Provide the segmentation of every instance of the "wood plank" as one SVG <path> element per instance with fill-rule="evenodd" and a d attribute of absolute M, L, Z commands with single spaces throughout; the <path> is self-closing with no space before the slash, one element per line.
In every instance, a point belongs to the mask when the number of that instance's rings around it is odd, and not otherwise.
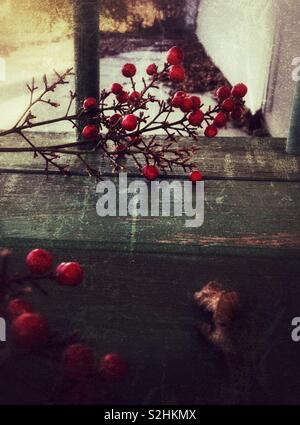
<path fill-rule="evenodd" d="M 248 179 L 300 181 L 300 157 L 285 154 L 286 139 L 244 137 L 246 138 L 220 138 L 212 139 L 201 138 L 196 142 L 186 139 L 178 139 L 178 144 L 194 143 L 198 146 L 202 149 L 195 155 L 195 162 L 208 178 L 229 178 Z M 17 169 L 34 170 L 38 172 L 43 172 L 43 162 L 38 158 L 34 159 L 32 154 L 24 153 L 20 154 L 2 153 L 0 157 L 0 170 Z M 32 132 L 32 140 L 38 147 L 46 143 L 56 144 L 74 142 L 76 134 L 70 133 L 42 133 Z M 110 173 L 111 169 L 105 160 L 100 155 L 88 158 L 94 166 L 101 169 L 105 173 Z M 62 156 L 61 162 L 68 163 L 77 174 L 82 169 L 75 157 L 67 158 Z M 6 146 L 12 146 L 27 147 L 26 143 L 14 136 L 10 136 L 5 141 Z M 127 165 L 129 172 L 136 173 L 136 169 L 129 158 Z M 178 169 L 175 174 L 183 174 L 182 170 Z"/>
<path fill-rule="evenodd" d="M 47 179 L 38 175 L 0 174 L 1 200 L 0 232 L 2 244 L 23 239 L 35 241 L 55 241 L 61 246 L 75 246 L 79 244 L 88 248 L 132 252 L 160 252 L 193 254 L 232 255 L 293 256 L 300 257 L 300 199 L 299 195 L 300 183 L 221 181 L 212 180 L 205 182 L 205 217 L 204 226 L 197 228 L 186 228 L 184 217 L 110 217 L 100 218 L 96 213 L 96 203 L 100 196 L 96 194 L 96 184 L 92 179 L 75 176 L 71 177 L 51 176 Z"/>
<path fill-rule="evenodd" d="M 72 259 L 80 261 L 86 273 L 83 285 L 74 289 L 58 287 L 47 281 L 45 287 L 50 294 L 48 298 L 35 293 L 29 296 L 35 308 L 47 315 L 52 328 L 68 335 L 75 330 L 95 349 L 98 357 L 110 351 L 119 352 L 128 359 L 130 366 L 130 375 L 124 383 L 107 386 L 101 381 L 97 383 L 90 401 L 94 403 L 148 404 L 163 403 L 212 404 L 242 402 L 264 403 L 281 402 L 299 402 L 300 386 L 298 361 L 300 346 L 292 342 L 290 335 L 290 319 L 299 315 L 300 288 L 298 279 L 300 263 L 283 260 L 276 261 L 265 259 L 210 257 L 195 255 L 182 255 L 127 253 L 101 251 L 92 246 L 87 250 L 78 243 L 71 249 L 51 245 L 51 241 L 39 241 L 45 248 L 52 249 L 55 255 L 55 263 Z M 252 347 L 257 353 L 259 361 L 254 365 L 253 374 L 262 386 L 251 388 L 250 395 L 246 384 L 238 395 L 228 379 L 224 360 L 209 343 L 195 333 L 194 324 L 203 317 L 192 303 L 192 295 L 210 280 L 220 278 L 224 283 L 224 288 L 237 291 L 244 298 L 248 299 L 251 306 L 251 315 L 255 329 Z M 48 358 L 21 356 L 4 365 L 0 383 L 1 403 L 16 400 L 20 403 L 63 403 L 66 395 L 54 390 L 54 385 L 60 375 L 60 351 L 54 349 L 46 351 Z M 30 241 L 23 240 L 15 247 L 13 269 L 24 271 L 24 256 L 33 246 Z"/>

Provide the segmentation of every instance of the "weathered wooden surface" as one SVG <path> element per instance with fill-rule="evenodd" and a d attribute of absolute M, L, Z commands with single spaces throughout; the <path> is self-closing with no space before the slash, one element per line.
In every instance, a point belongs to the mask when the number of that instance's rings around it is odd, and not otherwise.
<path fill-rule="evenodd" d="M 185 223 L 186 217 L 99 217 L 96 212 L 96 203 L 100 196 L 96 194 L 96 184 L 91 178 L 75 176 L 69 177 L 51 176 L 47 179 L 41 175 L 1 174 L 0 179 L 1 194 L 0 205 L 1 210 L 0 225 L 1 239 L 5 241 L 9 239 L 53 240 L 75 245 L 79 243 L 91 248 L 132 252 L 143 252 L 148 251 L 199 254 L 269 255 L 283 256 L 300 255 L 300 183 L 223 181 L 210 180 L 205 183 L 206 200 L 204 225 L 197 228 L 186 228 Z"/>
<path fill-rule="evenodd" d="M 286 140 L 270 138 L 218 138 L 211 140 L 204 138 L 200 138 L 196 145 L 202 148 L 195 155 L 195 162 L 208 178 L 219 178 L 251 179 L 258 180 L 265 179 L 275 181 L 279 180 L 300 181 L 300 157 L 286 155 L 285 150 Z M 15 154 L 11 153 L 0 153 L 0 170 L 32 170 L 36 172 L 43 171 L 45 164 L 38 158 L 33 158 L 32 153 Z M 54 145 L 74 142 L 76 134 L 70 133 L 59 134 L 55 133 L 32 133 L 32 140 L 36 146 L 41 146 L 45 143 Z M 109 166 L 100 155 L 89 158 L 92 164 L 108 174 L 112 171 Z M 6 141 L 6 146 L 28 147 L 25 142 L 15 136 L 10 136 Z M 83 168 L 76 158 L 70 158 L 62 157 L 62 162 L 70 164 L 73 171 L 77 172 Z M 132 166 L 132 162 L 128 160 L 128 171 L 137 171 Z M 194 143 L 185 139 L 179 139 L 179 144 Z M 183 174 L 182 170 L 177 170 L 178 175 Z"/>
<path fill-rule="evenodd" d="M 299 276 L 300 270 L 300 187 L 299 160 L 284 154 L 285 140 L 229 139 L 208 141 L 204 139 L 199 142 L 203 145 L 199 165 L 209 177 L 205 184 L 205 221 L 202 227 L 191 229 L 185 227 L 183 218 L 140 218 L 98 217 L 96 213 L 96 182 L 87 177 L 79 176 L 64 177 L 53 175 L 47 179 L 40 174 L 41 164 L 27 156 L 23 164 L 12 154 L 0 155 L 0 229 L 1 245 L 12 246 L 15 252 L 14 270 L 24 270 L 24 256 L 29 249 L 39 246 L 54 251 L 56 261 L 79 260 L 87 271 L 83 286 L 70 291 L 47 284 L 50 299 L 32 295 L 33 304 L 48 315 L 52 327 L 68 333 L 75 329 L 94 347 L 99 356 L 109 351 L 118 351 L 128 358 L 131 368 L 128 380 L 121 384 L 107 388 L 97 384 L 89 401 L 93 403 L 189 403 L 204 404 L 249 402 L 260 403 L 300 403 L 299 345 L 291 341 L 291 320 L 300 314 Z M 250 316 L 256 329 L 252 347 L 257 351 L 259 361 L 254 365 L 252 389 L 236 395 L 229 381 L 224 358 L 195 333 L 193 326 L 200 316 L 192 301 L 192 294 L 209 281 L 217 278 L 223 281 L 225 288 L 236 290 L 250 305 Z M 1 371 L 0 388 L 0 403 L 59 403 L 64 401 L 64 395 L 58 394 L 56 385 L 59 372 L 59 355 L 49 352 L 50 359 L 20 356 L 17 362 L 7 362 Z M 52 136 L 53 143 L 57 143 L 59 136 Z"/>

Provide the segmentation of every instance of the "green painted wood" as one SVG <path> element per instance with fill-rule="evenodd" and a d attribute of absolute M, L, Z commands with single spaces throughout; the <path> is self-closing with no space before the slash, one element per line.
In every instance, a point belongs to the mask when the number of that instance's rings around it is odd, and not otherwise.
<path fill-rule="evenodd" d="M 206 201 L 205 206 L 205 221 L 203 226 L 198 228 L 186 228 L 184 217 L 110 217 L 100 218 L 96 212 L 96 203 L 100 196 L 96 194 L 96 184 L 92 179 L 74 176 L 70 177 L 52 176 L 46 177 L 38 175 L 2 174 L 0 178 L 1 195 L 0 202 L 0 236 L 3 243 L 25 239 L 35 241 L 54 241 L 63 246 L 75 247 L 79 244 L 89 249 L 109 250 L 131 252 L 156 252 L 221 255 L 232 254 L 232 255 L 293 256 L 300 257 L 300 199 L 299 195 L 300 183 L 295 183 L 236 181 L 222 181 L 212 180 L 205 182 Z"/>
<path fill-rule="evenodd" d="M 80 260 L 87 273 L 82 286 L 74 289 L 57 287 L 50 282 L 45 285 L 50 294 L 48 298 L 41 295 L 29 295 L 34 306 L 47 315 L 53 329 L 67 334 L 78 328 L 80 334 L 95 350 L 98 356 L 111 351 L 121 352 L 128 360 L 130 365 L 130 376 L 123 384 L 106 386 L 101 382 L 96 382 L 89 402 L 96 403 L 111 402 L 129 404 L 171 403 L 206 404 L 247 402 L 272 403 L 299 402 L 299 370 L 298 363 L 300 346 L 290 340 L 290 320 L 299 314 L 300 289 L 298 280 L 300 263 L 289 260 L 273 260 L 254 258 L 239 258 L 173 255 L 156 253 L 126 253 L 101 251 L 92 247 L 88 250 L 77 243 L 76 248 L 55 247 L 55 264 L 69 259 Z M 251 315 L 256 330 L 252 348 L 257 351 L 259 360 L 253 367 L 253 374 L 257 377 L 260 387 L 255 386 L 248 392 L 246 387 L 237 395 L 228 379 L 224 359 L 195 332 L 194 325 L 202 317 L 192 302 L 192 294 L 210 280 L 221 277 L 225 288 L 237 291 L 249 301 Z M 22 356 L 4 366 L 0 382 L 0 403 L 10 402 L 17 399 L 19 403 L 60 403 L 65 401 L 68 395 L 59 393 L 55 387 L 60 374 L 60 353 L 55 350 L 48 350 L 47 358 Z M 22 240 L 15 249 L 14 270 L 24 271 L 24 255 L 33 246 L 30 241 Z M 52 242 L 42 241 L 44 248 L 53 249 Z M 8 382 L 14 383 L 5 391 Z"/>
<path fill-rule="evenodd" d="M 285 139 L 263 138 L 217 138 L 212 140 L 201 137 L 198 142 L 190 141 L 186 139 L 178 139 L 179 145 L 193 143 L 202 148 L 195 155 L 195 164 L 209 177 L 215 178 L 222 177 L 227 178 L 256 179 L 300 181 L 300 159 L 294 156 L 290 156 L 285 153 Z M 0 153 L 0 170 L 33 170 L 37 172 L 43 172 L 44 164 L 39 158 L 34 158 L 31 153 L 14 154 L 10 153 Z M 32 132 L 32 138 L 35 145 L 40 146 L 49 142 L 54 145 L 74 142 L 76 134 L 68 133 L 40 133 Z M 97 155 L 89 158 L 94 167 L 99 168 L 105 173 L 110 173 L 111 169 L 106 160 Z M 15 146 L 26 148 L 27 144 L 15 136 L 11 136 L 0 142 L 0 146 Z M 75 157 L 67 158 L 62 156 L 61 162 L 70 164 L 73 171 L 77 172 L 83 169 Z M 128 172 L 136 172 L 136 168 L 132 164 L 131 160 L 127 160 Z M 179 169 L 175 173 L 183 175 L 183 170 Z"/>

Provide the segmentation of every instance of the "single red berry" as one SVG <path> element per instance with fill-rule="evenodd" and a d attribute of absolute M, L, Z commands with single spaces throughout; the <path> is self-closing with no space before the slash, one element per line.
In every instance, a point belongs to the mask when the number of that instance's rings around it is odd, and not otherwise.
<path fill-rule="evenodd" d="M 235 104 L 233 100 L 233 99 L 228 98 L 230 99 L 228 99 L 224 100 L 221 106 L 222 110 L 226 112 L 232 112 L 235 108 Z"/>
<path fill-rule="evenodd" d="M 233 87 L 231 92 L 232 96 L 239 98 L 241 98 L 245 97 L 248 91 L 248 89 L 246 85 L 242 83 L 239 83 Z"/>
<path fill-rule="evenodd" d="M 119 156 L 121 156 L 125 155 L 126 151 L 127 151 L 127 147 L 126 146 L 122 144 L 118 144 L 115 149 L 115 153 Z"/>
<path fill-rule="evenodd" d="M 188 120 L 191 125 L 195 127 L 196 127 L 200 126 L 204 119 L 204 113 L 200 110 L 199 110 L 191 112 L 188 116 Z"/>
<path fill-rule="evenodd" d="M 141 95 L 140 92 L 136 91 L 133 91 L 129 96 L 129 100 L 133 103 L 137 103 L 141 99 Z"/>
<path fill-rule="evenodd" d="M 138 121 L 138 120 L 136 116 L 132 114 L 129 114 L 124 117 L 121 124 L 123 129 L 127 131 L 133 131 L 137 127 Z"/>
<path fill-rule="evenodd" d="M 223 112 L 219 112 L 214 119 L 214 122 L 213 122 L 216 127 L 221 128 L 225 126 L 227 122 L 228 119 L 226 114 Z"/>
<path fill-rule="evenodd" d="M 127 103 L 125 102 L 129 102 L 128 101 L 129 96 L 127 92 L 123 91 L 117 95 L 116 96 L 117 101 L 122 104 Z"/>
<path fill-rule="evenodd" d="M 93 124 L 89 124 L 85 126 L 82 131 L 82 136 L 86 139 L 90 140 L 94 140 L 97 139 L 99 132 L 99 130 L 97 126 Z"/>
<path fill-rule="evenodd" d="M 29 252 L 26 258 L 26 264 L 28 268 L 32 274 L 37 274 L 37 275 L 46 273 L 51 269 L 53 261 L 53 258 L 51 254 L 47 251 L 43 249 L 36 249 Z"/>
<path fill-rule="evenodd" d="M 218 128 L 214 125 L 209 125 L 205 130 L 204 134 L 205 134 L 206 137 L 211 138 L 215 137 L 218 133 Z"/>
<path fill-rule="evenodd" d="M 229 98 L 231 95 L 231 89 L 226 86 L 222 86 L 217 90 L 216 94 L 219 100 L 222 101 Z"/>
<path fill-rule="evenodd" d="M 84 100 L 83 107 L 85 110 L 89 110 L 94 109 L 97 107 L 98 103 L 96 99 L 92 97 L 89 97 Z"/>
<path fill-rule="evenodd" d="M 46 344 L 48 340 L 49 336 L 49 326 L 47 321 L 41 314 L 37 313 L 23 313 L 15 319 L 12 323 L 12 335 L 14 340 L 16 344 L 22 348 L 31 349 L 40 348 Z"/>
<path fill-rule="evenodd" d="M 14 319 L 24 313 L 31 313 L 33 310 L 31 303 L 23 299 L 16 298 L 16 299 L 11 300 L 8 304 L 6 309 L 8 316 L 11 320 Z"/>
<path fill-rule="evenodd" d="M 156 64 L 155 63 L 148 65 L 148 67 L 146 68 L 146 72 L 149 76 L 153 76 L 153 75 L 157 74 L 158 68 Z"/>
<path fill-rule="evenodd" d="M 117 114 L 114 114 L 109 118 L 110 124 L 113 128 L 114 127 L 120 124 L 122 117 L 121 115 L 116 113 Z"/>
<path fill-rule="evenodd" d="M 152 165 L 147 165 L 143 167 L 143 175 L 147 180 L 152 181 L 156 179 L 159 175 L 159 170 L 156 166 Z"/>
<path fill-rule="evenodd" d="M 112 87 L 111 88 L 111 92 L 116 95 L 121 94 L 123 92 L 123 88 L 121 84 L 117 83 L 113 83 Z"/>
<path fill-rule="evenodd" d="M 128 372 L 128 364 L 119 354 L 111 353 L 104 356 L 100 359 L 99 366 L 99 372 L 101 377 L 109 381 L 116 381 L 121 379 L 125 377 Z"/>
<path fill-rule="evenodd" d="M 185 77 L 185 72 L 184 68 L 180 65 L 172 65 L 169 71 L 169 77 L 171 81 L 176 82 L 180 82 L 184 81 Z"/>
<path fill-rule="evenodd" d="M 201 103 L 201 98 L 198 96 L 192 96 L 190 97 L 193 103 L 193 105 L 192 109 L 195 111 L 199 109 L 200 109 Z"/>
<path fill-rule="evenodd" d="M 196 170 L 192 171 L 189 175 L 189 180 L 193 182 L 201 181 L 205 178 L 204 177 L 200 170 Z"/>
<path fill-rule="evenodd" d="M 176 107 L 174 108 L 179 108 L 181 107 L 186 96 L 186 93 L 182 91 L 179 91 L 175 93 L 171 101 L 171 106 Z"/>
<path fill-rule="evenodd" d="M 242 108 L 236 108 L 235 110 L 231 112 L 230 116 L 232 120 L 236 121 L 240 121 L 240 120 L 242 117 L 243 112 Z"/>
<path fill-rule="evenodd" d="M 79 263 L 75 262 L 69 262 L 65 263 L 62 263 L 57 267 L 56 272 L 56 278 L 59 284 L 65 286 L 77 286 L 81 284 L 83 279 L 84 272 L 82 268 Z"/>
<path fill-rule="evenodd" d="M 92 349 L 86 345 L 77 343 L 79 344 L 73 344 L 67 347 L 64 351 L 62 361 L 64 374 L 69 378 L 84 378 L 90 376 L 92 376 L 95 370 L 95 357 Z"/>
<path fill-rule="evenodd" d="M 193 108 L 193 102 L 191 98 L 189 97 L 185 97 L 182 101 L 181 110 L 186 113 L 191 111 Z"/>
<path fill-rule="evenodd" d="M 135 76 L 137 70 L 135 65 L 130 63 L 128 63 L 124 65 L 122 69 L 122 73 L 125 77 L 130 78 L 134 76 Z"/>
<path fill-rule="evenodd" d="M 178 47 L 174 46 L 167 52 L 167 62 L 171 65 L 178 65 L 182 63 L 184 59 L 184 53 L 182 49 Z"/>

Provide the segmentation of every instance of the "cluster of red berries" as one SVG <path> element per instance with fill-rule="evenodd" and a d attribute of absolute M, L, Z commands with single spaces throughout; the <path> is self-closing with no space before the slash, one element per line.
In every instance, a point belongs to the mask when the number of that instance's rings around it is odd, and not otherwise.
<path fill-rule="evenodd" d="M 11 328 L 13 339 L 18 347 L 28 349 L 35 349 L 43 347 L 47 343 L 49 336 L 49 327 L 47 319 L 39 313 L 34 312 L 32 305 L 26 300 L 19 298 L 15 298 L 8 302 L 6 312 L 8 317 L 12 322 Z M 54 274 L 47 275 L 51 270 L 53 263 L 53 257 L 51 253 L 43 249 L 38 248 L 29 252 L 26 258 L 26 265 L 30 272 L 33 279 L 36 277 L 54 278 L 60 285 L 67 286 L 76 286 L 82 283 L 83 277 L 83 270 L 79 263 L 73 262 L 62 263 L 58 265 Z"/>
<path fill-rule="evenodd" d="M 225 86 L 220 87 L 216 93 L 218 101 L 218 105 L 213 111 L 209 110 L 206 114 L 202 111 L 203 105 L 200 97 L 188 94 L 183 91 L 177 91 L 169 102 L 172 108 L 181 110 L 184 115 L 183 121 L 187 121 L 191 127 L 201 127 L 205 124 L 204 135 L 209 138 L 213 138 L 217 135 L 220 128 L 225 127 L 227 123 L 230 119 L 236 121 L 241 119 L 244 105 L 243 99 L 246 95 L 248 90 L 245 84 L 241 83 L 236 85 L 231 89 Z M 118 83 L 114 83 L 111 88 L 111 93 L 115 96 L 116 106 L 115 113 L 107 118 L 106 124 L 110 132 L 115 130 L 117 138 L 121 137 L 128 140 L 127 146 L 119 141 L 117 142 L 114 154 L 120 157 L 129 152 L 128 147 L 133 145 L 136 146 L 143 140 L 139 132 L 141 119 L 133 113 L 139 109 L 146 109 L 145 105 L 149 100 L 154 101 L 154 97 L 143 98 L 143 92 L 136 91 L 133 77 L 136 75 L 137 69 L 135 65 L 131 63 L 126 63 L 122 68 L 122 75 L 127 78 L 131 79 L 133 90 L 131 93 L 125 91 L 122 85 Z M 185 70 L 183 66 L 184 57 L 184 53 L 181 48 L 174 46 L 167 52 L 165 68 L 160 74 L 155 63 L 149 64 L 146 69 L 146 73 L 151 77 L 153 81 L 158 81 L 161 75 L 167 74 L 169 78 L 172 82 L 177 83 L 184 81 L 185 77 Z M 99 137 L 99 127 L 93 123 L 85 126 L 82 132 L 83 137 L 88 140 L 97 140 Z M 155 180 L 160 174 L 158 166 L 146 164 L 141 170 L 144 177 L 150 181 Z M 96 99 L 92 98 L 87 98 L 84 102 L 83 107 L 86 112 L 93 111 L 98 107 Z M 194 171 L 189 176 L 190 180 L 194 182 L 202 180 L 204 175 L 199 171 Z M 126 132 L 134 132 L 134 135 L 127 135 Z"/>
<path fill-rule="evenodd" d="M 78 343 L 67 346 L 63 353 L 62 363 L 64 375 L 69 379 L 79 379 L 91 377 L 98 372 L 102 379 L 109 381 L 115 381 L 123 379 L 127 375 L 129 367 L 127 361 L 120 355 L 116 353 L 109 353 L 101 357 L 99 361 L 97 361 L 95 354 L 89 346 L 85 344 Z"/>

